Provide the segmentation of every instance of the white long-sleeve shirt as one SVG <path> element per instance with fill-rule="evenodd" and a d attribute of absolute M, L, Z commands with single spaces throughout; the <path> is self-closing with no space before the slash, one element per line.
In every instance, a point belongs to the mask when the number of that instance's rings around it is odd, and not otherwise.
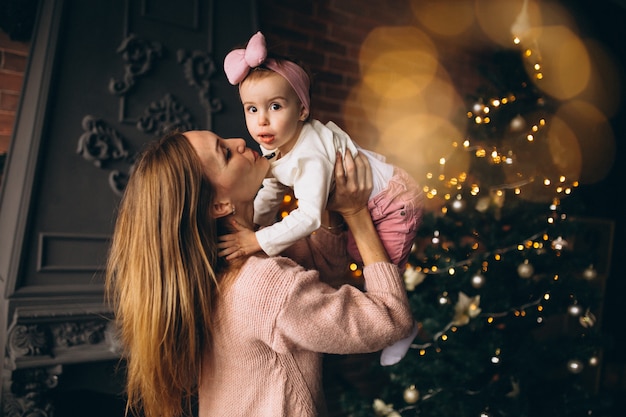
<path fill-rule="evenodd" d="M 374 186 L 371 196 L 376 195 L 385 188 L 393 173 L 394 167 L 386 162 L 383 156 L 361 148 L 342 130 L 334 122 L 329 122 L 325 125 L 315 119 L 305 123 L 294 147 L 271 164 L 272 177 L 265 180 L 255 200 L 255 223 L 263 227 L 256 232 L 257 240 L 265 253 L 271 256 L 277 255 L 297 240 L 310 234 L 321 226 L 321 216 L 326 207 L 328 196 L 334 185 L 334 167 L 337 149 L 343 153 L 349 149 L 355 157 L 359 151 L 368 158 L 371 166 Z M 294 195 L 298 202 L 298 206 L 279 222 L 275 221 L 278 208 L 282 202 L 287 187 L 293 189 Z M 261 147 L 263 154 L 272 152 Z"/>

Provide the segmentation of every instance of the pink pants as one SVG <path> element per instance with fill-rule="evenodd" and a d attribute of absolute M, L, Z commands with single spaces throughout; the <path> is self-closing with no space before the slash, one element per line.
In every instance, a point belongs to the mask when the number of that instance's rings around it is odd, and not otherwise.
<path fill-rule="evenodd" d="M 368 202 L 368 206 L 376 229 L 391 261 L 399 267 L 401 273 L 405 270 L 407 262 L 418 228 L 421 223 L 423 212 L 423 193 L 419 186 L 409 174 L 400 168 L 396 167 L 387 187 Z M 348 252 L 353 259 L 358 262 L 362 261 L 352 234 L 348 231 Z"/>

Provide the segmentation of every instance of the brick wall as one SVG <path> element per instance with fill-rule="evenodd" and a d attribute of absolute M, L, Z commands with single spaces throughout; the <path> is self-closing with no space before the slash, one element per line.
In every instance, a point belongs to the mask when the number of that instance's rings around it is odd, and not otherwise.
<path fill-rule="evenodd" d="M 26 42 L 13 41 L 5 32 L 0 30 L 0 155 L 5 154 L 9 147 L 10 140 L 12 133 L 26 66 L 28 53 L 30 44 Z"/>
<path fill-rule="evenodd" d="M 259 27 L 263 31 L 269 46 L 275 49 L 277 53 L 295 56 L 305 61 L 314 77 L 312 93 L 312 116 L 324 122 L 332 120 L 342 127 L 344 121 L 341 110 L 352 86 L 359 81 L 359 67 L 358 60 L 359 48 L 371 30 L 382 25 L 403 25 L 413 23 L 413 14 L 409 12 L 408 2 L 403 0 L 390 2 L 386 0 L 374 0 L 366 2 L 358 0 L 333 0 L 313 1 L 309 0 L 294 2 L 286 0 L 258 0 Z"/>

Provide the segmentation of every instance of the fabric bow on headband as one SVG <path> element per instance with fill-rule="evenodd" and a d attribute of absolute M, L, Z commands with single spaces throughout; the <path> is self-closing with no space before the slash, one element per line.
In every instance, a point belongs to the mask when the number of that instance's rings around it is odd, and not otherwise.
<path fill-rule="evenodd" d="M 233 50 L 225 57 L 224 64 L 224 70 L 228 80 L 232 85 L 236 85 L 242 82 L 246 77 L 252 68 L 258 67 L 262 65 L 284 77 L 291 85 L 307 112 L 309 111 L 310 103 L 309 91 L 310 83 L 309 77 L 302 67 L 288 60 L 278 60 L 271 58 L 267 59 L 267 49 L 264 35 L 259 31 L 251 37 L 245 49 L 237 49 Z"/>
<path fill-rule="evenodd" d="M 246 49 L 236 49 L 230 52 L 226 57 L 224 61 L 224 68 L 228 81 L 233 85 L 239 84 L 247 75 L 251 69 L 259 66 L 266 60 L 267 52 L 265 38 L 261 32 L 258 32 L 251 37 L 247 45 Z"/>

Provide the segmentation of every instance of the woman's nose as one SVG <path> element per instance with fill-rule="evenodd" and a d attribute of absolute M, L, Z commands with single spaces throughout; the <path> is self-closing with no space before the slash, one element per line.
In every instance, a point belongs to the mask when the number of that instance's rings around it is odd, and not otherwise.
<path fill-rule="evenodd" d="M 246 151 L 247 145 L 246 141 L 244 139 L 240 138 L 235 138 L 237 139 L 232 139 L 234 145 L 238 153 L 243 153 Z"/>

